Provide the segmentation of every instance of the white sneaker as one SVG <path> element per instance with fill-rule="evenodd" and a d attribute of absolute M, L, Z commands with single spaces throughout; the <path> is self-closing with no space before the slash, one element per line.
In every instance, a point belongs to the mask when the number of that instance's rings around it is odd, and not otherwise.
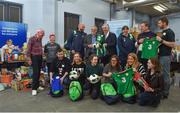
<path fill-rule="evenodd" d="M 36 96 L 37 94 L 37 90 L 32 90 L 32 96 Z"/>
<path fill-rule="evenodd" d="M 43 91 L 45 89 L 43 87 L 39 86 L 38 90 Z"/>

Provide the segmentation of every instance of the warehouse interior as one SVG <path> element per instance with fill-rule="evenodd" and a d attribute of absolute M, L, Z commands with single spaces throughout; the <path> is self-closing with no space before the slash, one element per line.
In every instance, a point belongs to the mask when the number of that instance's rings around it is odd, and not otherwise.
<path fill-rule="evenodd" d="M 1 34 L 1 22 L 12 22 L 18 24 L 23 24 L 26 31 L 26 37 L 22 40 L 11 39 L 17 44 L 23 42 L 27 44 L 28 40 L 37 33 L 37 29 L 43 29 L 44 33 L 44 37 L 42 41 L 43 48 L 49 41 L 49 35 L 53 33 L 56 37 L 55 41 L 62 47 L 66 44 L 71 31 L 76 29 L 81 22 L 85 25 L 84 33 L 91 34 L 91 28 L 95 25 L 98 29 L 98 33 L 103 33 L 102 26 L 106 23 L 108 23 L 111 32 L 115 33 L 117 38 L 122 31 L 122 27 L 126 24 L 129 28 L 129 32 L 137 39 L 139 34 L 141 33 L 140 26 L 144 21 L 149 22 L 150 30 L 157 34 L 163 30 L 158 27 L 158 20 L 162 17 L 167 17 L 169 21 L 169 26 L 167 27 L 172 29 L 175 35 L 175 42 L 176 46 L 173 48 L 174 52 L 170 67 L 170 80 L 171 86 L 169 91 L 170 93 L 168 99 L 162 99 L 158 107 L 139 106 L 138 103 L 130 104 L 122 102 L 121 100 L 114 105 L 108 105 L 99 98 L 95 100 L 91 99 L 87 92 L 84 92 L 84 96 L 83 99 L 75 102 L 70 100 L 68 89 L 64 90 L 64 96 L 59 98 L 52 98 L 49 92 L 50 86 L 46 86 L 45 90 L 41 91 L 38 91 L 38 95 L 34 96 L 31 95 L 31 89 L 21 90 L 17 88 L 11 88 L 12 82 L 10 83 L 11 85 L 3 83 L 1 79 L 5 68 L 8 68 L 5 70 L 10 70 L 25 64 L 25 66 L 28 65 L 25 61 L 26 54 L 24 57 L 20 57 L 20 60 L 15 62 L 11 61 L 0 61 L 0 84 L 4 84 L 6 89 L 0 90 L 0 112 L 180 112 L 180 67 L 180 32 L 179 28 L 180 24 L 180 0 L 0 0 L 0 32 Z M 2 38 L 0 33 L 0 48 L 6 41 Z M 29 47 L 21 44 L 19 46 L 28 48 Z"/>

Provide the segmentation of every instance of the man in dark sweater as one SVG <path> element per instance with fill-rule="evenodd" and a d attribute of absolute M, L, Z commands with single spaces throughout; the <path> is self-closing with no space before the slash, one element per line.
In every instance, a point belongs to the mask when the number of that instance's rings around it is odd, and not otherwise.
<path fill-rule="evenodd" d="M 142 22 L 140 26 L 141 26 L 141 29 L 142 33 L 138 35 L 136 47 L 137 47 L 137 52 L 138 60 L 142 63 L 146 70 L 147 72 L 147 63 L 148 59 L 141 58 L 142 50 L 142 45 L 144 41 L 145 38 L 148 37 L 151 39 L 152 38 L 156 36 L 156 34 L 150 30 L 150 26 L 149 26 L 148 22 L 144 21 L 145 22 Z"/>
<path fill-rule="evenodd" d="M 165 17 L 163 17 L 159 19 L 158 24 L 159 28 L 162 29 L 162 35 L 161 37 L 159 36 L 156 37 L 157 39 L 161 44 L 159 48 L 159 59 L 163 69 L 163 72 L 162 72 L 164 80 L 164 86 L 163 97 L 164 99 L 168 98 L 170 86 L 170 72 L 171 56 L 171 52 L 172 48 L 175 48 L 175 35 L 172 29 L 169 28 L 168 23 L 169 23 L 167 18 Z"/>

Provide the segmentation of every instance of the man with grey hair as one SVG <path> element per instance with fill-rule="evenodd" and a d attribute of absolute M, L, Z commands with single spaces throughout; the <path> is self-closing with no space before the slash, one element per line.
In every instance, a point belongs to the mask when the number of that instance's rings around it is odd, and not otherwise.
<path fill-rule="evenodd" d="M 97 31 L 97 27 L 96 26 L 92 26 L 91 29 L 91 34 L 88 34 L 85 39 L 84 41 L 85 53 L 85 59 L 88 60 L 88 57 L 92 54 L 96 54 L 96 51 L 93 44 L 97 43 L 96 42 Z"/>
<path fill-rule="evenodd" d="M 27 57 L 29 65 L 32 65 L 33 70 L 32 83 L 32 94 L 33 96 L 37 95 L 37 89 L 41 90 L 44 88 L 40 87 L 39 86 L 40 70 L 41 70 L 42 58 L 43 53 L 42 44 L 42 39 L 44 35 L 45 34 L 43 29 L 38 29 L 36 32 L 36 34 L 30 38 L 28 44 Z"/>
<path fill-rule="evenodd" d="M 103 62 L 104 65 L 108 63 L 109 62 L 112 55 L 117 55 L 116 45 L 117 43 L 117 39 L 115 34 L 109 31 L 109 25 L 107 24 L 103 24 L 102 28 L 104 37 L 105 37 L 105 41 L 104 45 L 106 48 L 106 53 L 107 53 L 105 57 L 104 57 L 102 62 Z"/>

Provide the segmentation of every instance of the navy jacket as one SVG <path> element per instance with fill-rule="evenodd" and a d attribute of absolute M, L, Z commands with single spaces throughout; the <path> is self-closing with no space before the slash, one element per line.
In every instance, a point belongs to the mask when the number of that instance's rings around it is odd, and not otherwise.
<path fill-rule="evenodd" d="M 85 37 L 87 34 L 85 32 L 75 31 L 76 30 L 72 31 L 69 37 L 68 36 L 67 44 L 69 49 L 71 50 L 75 50 L 75 52 L 79 52 L 83 57 L 84 55 L 84 46 L 83 46 Z"/>
<path fill-rule="evenodd" d="M 119 50 L 119 54 L 120 60 L 126 60 L 129 53 L 133 52 L 134 54 L 136 51 L 135 42 L 136 42 L 135 38 L 130 34 L 128 34 L 128 37 L 125 36 L 121 33 L 119 37 L 118 38 L 118 42 L 117 40 Z"/>

